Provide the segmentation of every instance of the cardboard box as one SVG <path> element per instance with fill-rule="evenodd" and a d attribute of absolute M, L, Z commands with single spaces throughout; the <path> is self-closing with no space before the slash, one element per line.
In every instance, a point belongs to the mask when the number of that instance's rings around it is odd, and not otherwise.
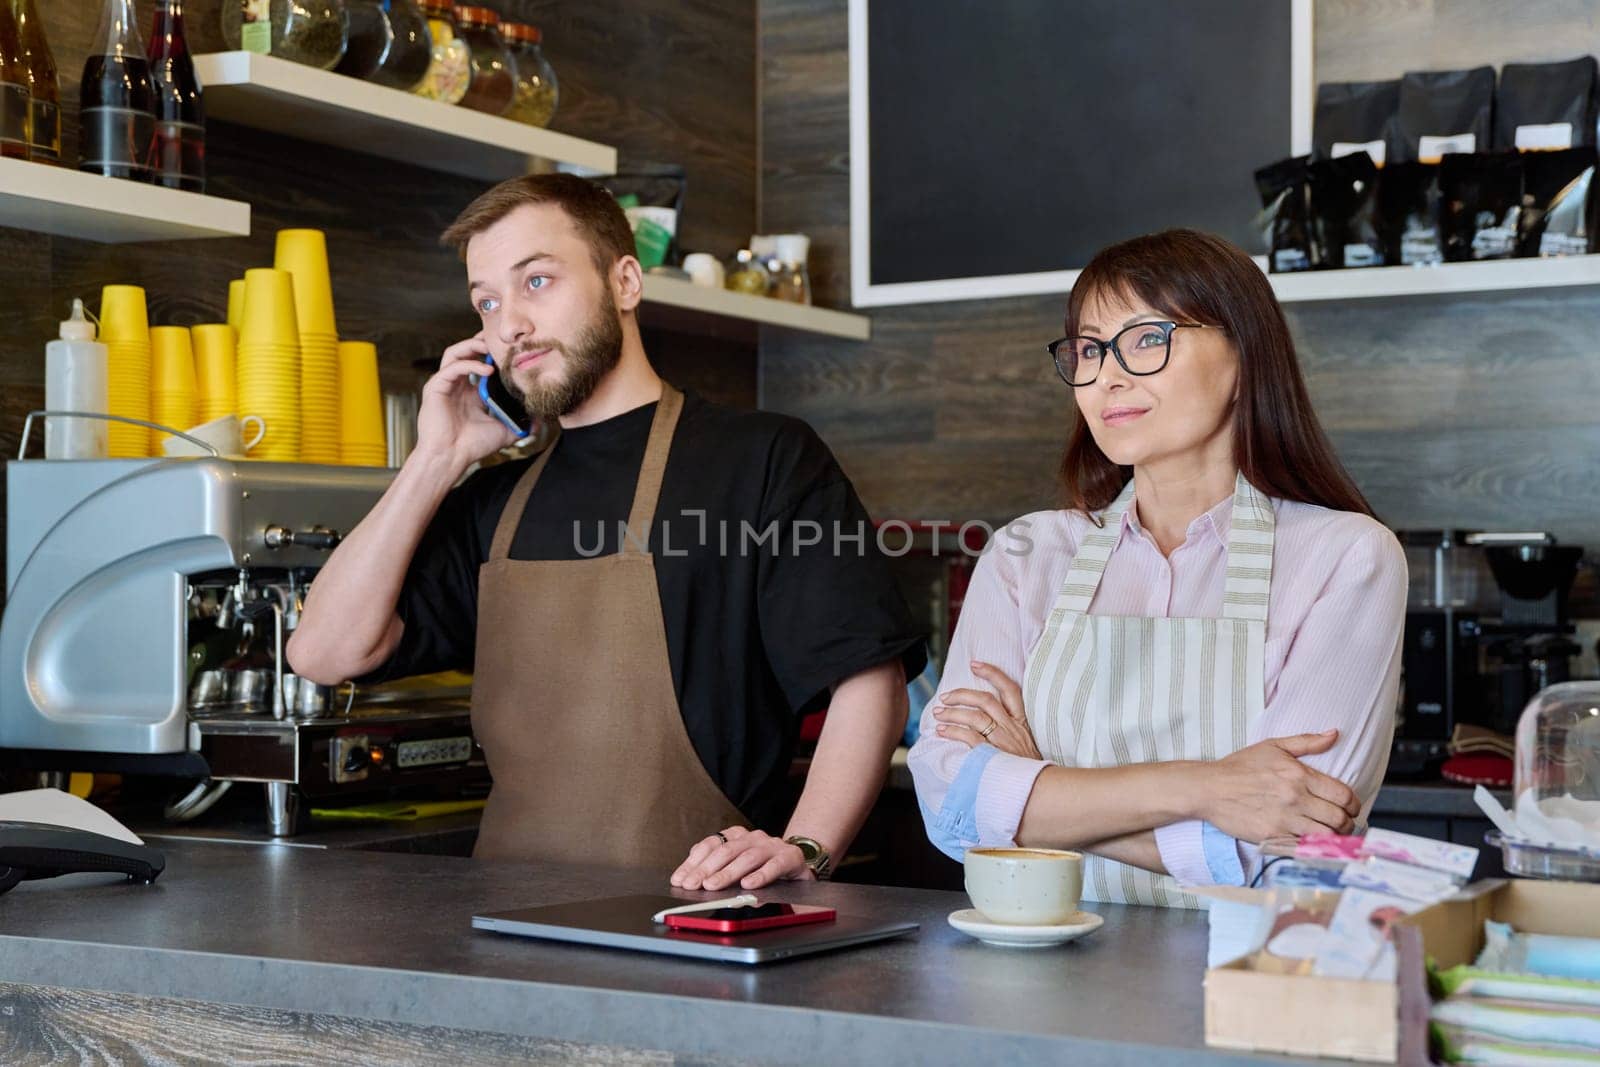
<path fill-rule="evenodd" d="M 1388 1063 L 1426 1062 L 1427 996 L 1420 935 L 1413 931 L 1396 932 L 1400 981 L 1392 982 L 1275 974 L 1250 969 L 1242 959 L 1209 968 L 1204 979 L 1205 1043 L 1212 1047 Z M 1268 892 L 1230 887 L 1207 887 L 1201 894 L 1241 903 L 1266 903 Z"/>
<path fill-rule="evenodd" d="M 1246 969 L 1239 961 L 1209 970 L 1205 978 L 1205 1039 L 1207 1046 L 1259 1052 L 1274 1052 L 1385 1063 L 1396 1063 L 1400 1041 L 1400 988 L 1394 983 L 1308 976 L 1274 975 Z"/>
<path fill-rule="evenodd" d="M 1474 961 L 1483 946 L 1485 919 L 1507 922 L 1520 932 L 1600 937 L 1600 885 L 1518 879 L 1480 882 L 1465 887 L 1453 897 L 1400 920 L 1395 930 L 1399 967 L 1398 983 L 1269 974 L 1248 969 L 1238 960 L 1208 969 L 1205 979 L 1205 1038 L 1207 1046 L 1401 1064 L 1427 1063 L 1427 1026 L 1430 1004 L 1426 988 L 1425 959 L 1433 959 L 1443 968 Z M 1218 887 L 1198 892 L 1236 902 L 1265 902 L 1265 891 Z"/>
<path fill-rule="evenodd" d="M 1600 884 L 1516 879 L 1485 881 L 1469 885 L 1452 898 L 1408 917 L 1401 922 L 1420 929 L 1427 956 L 1444 968 L 1472 962 L 1483 948 L 1485 919 L 1508 923 L 1519 932 L 1600 938 Z"/>

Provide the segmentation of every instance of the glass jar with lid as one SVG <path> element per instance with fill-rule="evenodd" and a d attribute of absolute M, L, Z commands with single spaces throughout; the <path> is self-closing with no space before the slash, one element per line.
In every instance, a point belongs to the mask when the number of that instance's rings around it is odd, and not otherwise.
<path fill-rule="evenodd" d="M 348 41 L 348 16 L 344 0 L 225 0 L 222 4 L 222 32 L 228 47 L 267 54 L 323 69 L 332 69 L 343 56 Z M 247 25 L 244 18 L 247 7 L 252 17 Z"/>
<path fill-rule="evenodd" d="M 422 0 L 421 7 L 427 21 L 431 45 L 430 62 L 422 79 L 413 91 L 419 95 L 448 104 L 459 103 L 467 91 L 471 78 L 471 50 L 467 41 L 461 36 L 454 5 L 448 0 Z"/>
<path fill-rule="evenodd" d="M 1517 826 L 1526 839 L 1503 842 L 1506 870 L 1518 875 L 1600 882 L 1600 681 L 1565 682 L 1545 688 L 1530 702 L 1519 719 L 1515 742 L 1514 807 Z"/>
<path fill-rule="evenodd" d="M 471 48 L 471 82 L 460 104 L 493 115 L 502 115 L 511 107 L 516 85 L 516 68 L 510 52 L 499 30 L 500 17 L 490 8 L 471 6 L 457 6 L 456 13 L 462 36 Z"/>
<path fill-rule="evenodd" d="M 431 61 L 431 37 L 426 19 L 414 0 L 346 0 L 349 19 L 348 45 L 344 56 L 335 68 L 336 72 L 409 92 L 422 80 Z"/>
<path fill-rule="evenodd" d="M 748 249 L 739 249 L 727 267 L 724 284 L 726 289 L 751 295 L 766 296 L 771 282 L 771 277 L 766 267 L 755 253 Z"/>
<path fill-rule="evenodd" d="M 559 88 L 555 72 L 542 53 L 542 34 L 537 26 L 506 22 L 501 28 L 515 63 L 516 87 L 512 104 L 505 117 L 537 127 L 548 127 L 558 106 Z"/>

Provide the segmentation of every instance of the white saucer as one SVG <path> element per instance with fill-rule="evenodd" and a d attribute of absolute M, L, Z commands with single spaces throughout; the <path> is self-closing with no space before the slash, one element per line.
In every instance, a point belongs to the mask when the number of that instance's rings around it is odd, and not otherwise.
<path fill-rule="evenodd" d="M 1003 947 L 1034 948 L 1047 947 L 1066 943 L 1087 935 L 1100 927 L 1105 922 L 1101 915 L 1078 910 L 1067 923 L 1038 926 L 994 923 L 989 921 L 976 909 L 968 908 L 952 912 L 948 917 L 949 924 L 958 930 L 988 944 Z"/>

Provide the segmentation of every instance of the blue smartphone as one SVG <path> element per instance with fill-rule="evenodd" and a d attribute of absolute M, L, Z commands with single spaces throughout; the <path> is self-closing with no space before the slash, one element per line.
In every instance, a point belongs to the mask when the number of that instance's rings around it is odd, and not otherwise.
<path fill-rule="evenodd" d="M 526 412 L 522 404 L 513 397 L 502 381 L 496 363 L 497 373 L 491 376 L 469 376 L 475 385 L 481 402 L 488 413 L 512 432 L 519 441 L 531 435 L 534 429 L 534 421 Z M 488 360 L 493 364 L 493 356 L 487 356 Z"/>

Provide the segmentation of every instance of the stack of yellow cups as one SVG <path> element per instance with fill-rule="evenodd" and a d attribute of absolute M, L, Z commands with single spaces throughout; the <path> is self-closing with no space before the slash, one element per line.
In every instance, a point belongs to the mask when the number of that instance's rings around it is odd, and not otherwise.
<path fill-rule="evenodd" d="M 227 324 L 204 324 L 194 326 L 191 331 L 195 358 L 197 423 L 204 423 L 238 412 L 235 328 Z"/>
<path fill-rule="evenodd" d="M 151 397 L 152 421 L 177 430 L 188 430 L 196 425 L 196 368 L 189 329 L 183 327 L 162 326 L 151 328 L 152 372 Z M 171 436 L 164 432 L 151 430 L 149 455 L 158 456 L 165 454 L 161 444 Z"/>
<path fill-rule="evenodd" d="M 106 285 L 102 291 L 100 339 L 108 349 L 108 414 L 143 420 L 150 420 L 151 352 L 145 291 L 140 287 L 125 285 Z M 150 433 L 145 427 L 111 421 L 108 425 L 108 456 L 115 458 L 141 458 L 149 455 Z"/>
<path fill-rule="evenodd" d="M 245 279 L 232 279 L 229 284 L 226 319 L 229 326 L 234 328 L 236 341 L 243 324 L 243 313 L 245 293 Z"/>
<path fill-rule="evenodd" d="M 274 266 L 293 275 L 301 353 L 301 461 L 311 463 L 339 464 L 341 445 L 339 414 L 339 348 L 325 236 L 320 230 L 292 229 L 278 232 Z"/>
<path fill-rule="evenodd" d="M 339 461 L 348 465 L 382 467 L 387 465 L 387 444 L 375 346 L 368 342 L 344 342 L 339 345 L 339 379 L 341 444 Z"/>
<path fill-rule="evenodd" d="M 300 459 L 301 420 L 300 405 L 300 349 L 292 278 L 287 271 L 263 268 L 247 270 L 245 303 L 237 353 L 238 414 L 259 416 L 265 423 L 265 437 L 251 453 L 252 458 L 293 463 Z"/>

